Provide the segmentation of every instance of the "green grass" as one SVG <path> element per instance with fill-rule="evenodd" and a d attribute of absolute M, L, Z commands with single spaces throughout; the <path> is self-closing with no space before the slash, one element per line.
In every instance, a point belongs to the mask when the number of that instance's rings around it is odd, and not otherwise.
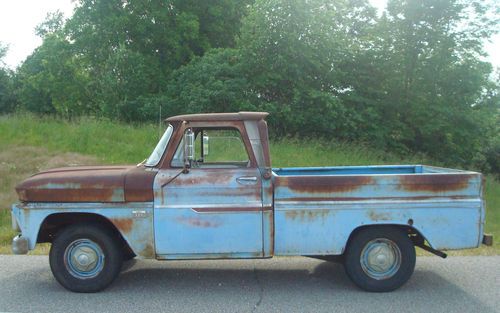
<path fill-rule="evenodd" d="M 73 152 L 95 156 L 107 163 L 138 163 L 150 154 L 159 139 L 159 126 L 149 125 L 132 126 L 104 120 L 98 120 L 90 118 L 83 118 L 73 122 L 49 118 L 40 118 L 29 115 L 16 115 L 14 116 L 0 116 L 0 149 L 9 146 L 41 146 L 46 148 L 50 151 L 65 152 Z"/>
<path fill-rule="evenodd" d="M 41 118 L 28 115 L 13 115 L 11 116 L 0 116 L 0 208 L 7 209 L 17 199 L 13 188 L 17 182 L 42 168 L 59 166 L 71 163 L 75 160 L 83 164 L 135 164 L 146 158 L 155 146 L 159 137 L 158 125 L 128 125 L 105 120 L 98 120 L 90 118 L 83 118 L 72 122 L 50 118 Z M 321 140 L 301 140 L 293 138 L 278 138 L 271 141 L 271 155 L 273 167 L 393 164 L 427 164 L 440 165 L 421 156 L 411 156 L 403 157 L 376 150 L 363 145 Z M 487 216 L 486 231 L 494 234 L 496 240 L 493 248 L 484 248 L 463 252 L 467 254 L 500 254 L 500 183 L 488 176 L 485 194 L 487 205 Z M 8 210 L 0 210 L 0 252 L 8 252 L 10 241 L 14 233 L 10 228 L 10 215 Z M 38 251 L 46 252 L 46 247 Z"/>
<path fill-rule="evenodd" d="M 494 235 L 494 246 L 497 252 L 500 253 L 500 182 L 488 177 L 486 183 L 485 193 L 486 205 L 487 210 L 486 213 L 486 222 L 485 231 Z"/>

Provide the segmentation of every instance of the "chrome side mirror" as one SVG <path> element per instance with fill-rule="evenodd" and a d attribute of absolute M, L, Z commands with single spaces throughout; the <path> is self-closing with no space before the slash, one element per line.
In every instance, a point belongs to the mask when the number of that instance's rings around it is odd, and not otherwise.
<path fill-rule="evenodd" d="M 203 135 L 203 157 L 205 157 L 209 155 L 209 136 L 207 135 Z"/>
<path fill-rule="evenodd" d="M 190 163 L 190 161 L 193 161 L 195 157 L 195 143 L 194 145 L 195 139 L 195 135 L 192 129 L 188 129 L 184 136 L 185 147 L 185 151 L 186 161 Z"/>

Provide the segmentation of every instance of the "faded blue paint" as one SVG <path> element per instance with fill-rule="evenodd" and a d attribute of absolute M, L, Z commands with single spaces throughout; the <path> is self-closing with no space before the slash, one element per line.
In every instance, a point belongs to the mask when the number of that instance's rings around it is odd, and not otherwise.
<path fill-rule="evenodd" d="M 435 173 L 473 173 L 475 172 L 464 171 L 455 169 L 438 167 L 425 165 L 373 165 L 369 166 L 344 166 L 322 167 L 299 167 L 277 168 L 273 168 L 273 172 L 279 176 L 294 176 L 323 175 L 321 176 L 330 175 L 352 175 L 361 174 L 365 175 L 378 174 L 412 174 Z"/>
<path fill-rule="evenodd" d="M 369 175 L 374 174 L 409 174 L 422 173 L 423 169 L 423 165 L 386 165 L 384 166 L 347 166 L 325 167 L 301 167 L 279 168 L 274 168 L 273 171 L 276 175 L 283 176 L 294 176 L 298 175 L 302 176 L 311 175 L 342 175 L 365 174 Z"/>
<path fill-rule="evenodd" d="M 297 255 L 342 254 L 351 233 L 358 227 L 370 225 L 400 225 L 411 226 L 422 234 L 434 249 L 460 249 L 477 247 L 481 243 L 484 221 L 484 203 L 481 196 L 482 178 L 479 173 L 469 172 L 417 165 L 419 166 L 382 166 L 276 169 L 273 179 L 277 185 L 274 191 L 275 227 L 275 255 Z M 306 186 L 308 181 L 319 176 L 364 178 L 355 189 L 342 190 L 343 185 L 338 190 L 322 191 L 299 191 L 286 185 L 280 186 L 280 180 L 290 177 L 299 178 Z M 454 183 L 454 175 L 467 175 L 467 185 Z M 427 178 L 422 182 L 411 182 L 414 176 Z M 431 186 L 430 182 L 437 176 L 441 185 Z M 450 179 L 451 183 L 446 184 L 445 179 Z M 426 190 L 434 187 L 437 190 Z"/>
<path fill-rule="evenodd" d="M 193 168 L 187 173 L 178 174 L 182 169 L 168 170 L 160 170 L 154 181 L 155 196 L 154 205 L 155 223 L 156 254 L 167 259 L 230 257 L 241 257 L 245 256 L 258 257 L 263 256 L 262 219 L 262 198 L 261 194 L 262 186 L 260 174 L 258 168 L 233 168 Z M 255 177 L 255 183 L 243 184 L 237 181 L 243 177 Z"/>
<path fill-rule="evenodd" d="M 12 213 L 21 229 L 22 236 L 28 239 L 30 250 L 34 249 L 40 228 L 45 219 L 51 215 L 65 213 L 69 214 L 74 213 L 82 213 L 95 214 L 103 217 L 112 222 L 116 222 L 115 226 L 119 225 L 120 221 L 130 220 L 130 226 L 129 231 L 117 227 L 124 238 L 131 248 L 139 257 L 150 258 L 154 257 L 153 222 L 153 203 L 121 203 L 117 204 L 109 203 L 31 203 L 29 204 L 16 204 L 12 206 Z M 134 217 L 134 211 L 144 211 L 144 217 Z"/>
<path fill-rule="evenodd" d="M 412 227 L 422 234 L 434 249 L 460 249 L 477 247 L 481 242 L 485 217 L 485 210 L 482 198 L 482 176 L 478 173 L 418 165 L 407 166 L 384 166 L 275 169 L 272 179 L 264 179 L 259 168 L 193 168 L 187 173 L 181 173 L 181 169 L 160 170 L 154 181 L 154 203 L 32 203 L 13 206 L 12 213 L 21 229 L 22 236 L 28 238 L 30 249 L 34 249 L 40 226 L 49 215 L 60 213 L 88 213 L 101 215 L 112 222 L 122 220 L 132 221 L 129 230 L 119 229 L 134 252 L 142 257 L 163 259 L 244 258 L 267 257 L 275 255 L 299 255 L 342 254 L 349 237 L 356 228 L 371 225 L 403 225 Z M 335 185 L 335 177 L 353 180 L 352 186 L 346 183 L 336 189 L 328 184 L 329 180 Z M 318 190 L 307 190 L 308 182 L 320 179 Z M 287 178 L 302 182 L 304 190 L 287 184 Z M 240 177 L 256 177 L 255 183 L 238 183 Z M 466 175 L 466 184 L 457 183 L 454 175 Z M 137 217 L 133 211 L 145 211 L 144 217 Z M 412 181 L 416 176 L 425 180 Z M 433 178 L 440 178 L 432 185 Z"/>
<path fill-rule="evenodd" d="M 336 203 L 317 203 L 277 204 L 275 209 L 276 237 L 275 255 L 295 255 L 342 254 L 351 233 L 360 226 L 377 225 L 403 225 L 408 226 L 408 220 L 413 219 L 413 227 L 421 233 L 434 249 L 460 249 L 477 247 L 480 243 L 480 236 L 483 232 L 480 222 L 481 203 L 476 201 L 464 202 L 401 202 L 392 202 L 378 203 L 374 201 L 362 204 L 350 202 Z"/>

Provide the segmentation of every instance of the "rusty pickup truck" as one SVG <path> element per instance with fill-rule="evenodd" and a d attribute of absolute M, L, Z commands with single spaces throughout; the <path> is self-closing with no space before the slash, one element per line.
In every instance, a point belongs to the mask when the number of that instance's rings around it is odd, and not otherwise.
<path fill-rule="evenodd" d="M 413 273 L 416 260 L 415 246 L 446 258 L 442 250 L 478 247 L 484 240 L 483 229 L 485 218 L 482 174 L 474 172 L 419 165 L 315 167 L 309 168 L 271 168 L 266 113 L 254 112 L 183 115 L 167 118 L 168 127 L 148 159 L 135 166 L 72 167 L 52 169 L 31 176 L 16 187 L 20 202 L 12 206 L 12 227 L 21 233 L 13 239 L 13 253 L 25 254 L 39 243 L 51 243 L 49 262 L 53 275 L 62 286 L 74 292 L 96 292 L 110 285 L 120 272 L 123 261 L 136 257 L 163 260 L 201 259 L 268 258 L 275 256 L 307 256 L 342 262 L 348 275 L 357 286 L 368 291 L 391 291 L 403 285 Z"/>

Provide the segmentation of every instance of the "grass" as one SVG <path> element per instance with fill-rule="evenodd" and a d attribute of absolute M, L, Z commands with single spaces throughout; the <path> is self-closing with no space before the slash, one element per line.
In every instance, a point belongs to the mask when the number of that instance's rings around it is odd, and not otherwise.
<path fill-rule="evenodd" d="M 159 139 L 159 130 L 157 125 L 128 125 L 105 120 L 98 120 L 90 118 L 83 118 L 72 122 L 50 118 L 41 118 L 28 115 L 14 115 L 10 116 L 0 116 L 0 253 L 8 253 L 10 249 L 10 242 L 15 233 L 11 229 L 9 206 L 16 201 L 15 184 L 30 175 L 42 169 L 60 166 L 87 164 L 136 164 L 148 156 Z M 302 140 L 291 138 L 281 138 L 271 142 L 271 157 L 273 167 L 352 165 L 395 164 L 437 164 L 421 156 L 402 157 L 367 147 L 363 145 L 315 140 Z M 484 247 L 479 249 L 459 251 L 451 254 L 500 254 L 500 183 L 488 176 L 485 192 L 487 207 L 486 231 L 492 233 L 496 239 L 492 248 Z M 47 246 L 43 246 L 34 253 L 47 253 Z"/>

